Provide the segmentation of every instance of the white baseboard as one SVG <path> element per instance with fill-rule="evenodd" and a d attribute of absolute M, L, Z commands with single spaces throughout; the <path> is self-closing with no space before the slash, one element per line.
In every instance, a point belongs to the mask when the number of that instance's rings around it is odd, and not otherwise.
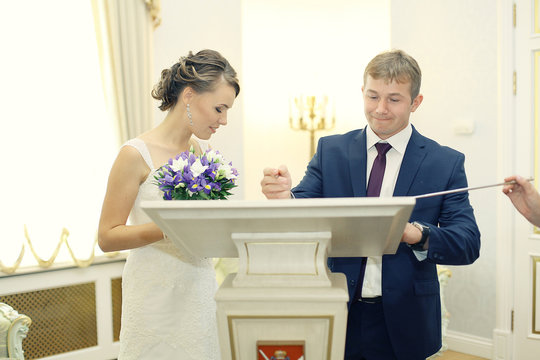
<path fill-rule="evenodd" d="M 464 333 L 448 330 L 447 329 L 445 340 L 448 346 L 448 349 L 454 351 L 481 357 L 488 359 L 492 359 L 493 349 L 493 343 L 492 339 L 480 337 Z"/>

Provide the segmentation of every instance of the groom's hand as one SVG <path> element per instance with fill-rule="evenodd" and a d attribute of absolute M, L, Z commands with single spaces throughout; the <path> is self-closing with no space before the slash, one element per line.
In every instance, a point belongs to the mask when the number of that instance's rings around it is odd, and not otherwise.
<path fill-rule="evenodd" d="M 265 168 L 263 171 L 263 178 L 261 181 L 261 186 L 263 194 L 265 195 L 267 199 L 291 199 L 291 177 L 286 165 L 282 165 L 277 168 Z"/>

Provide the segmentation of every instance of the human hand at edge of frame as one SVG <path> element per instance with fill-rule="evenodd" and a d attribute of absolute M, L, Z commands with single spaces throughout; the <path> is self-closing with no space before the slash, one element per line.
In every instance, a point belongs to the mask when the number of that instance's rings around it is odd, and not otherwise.
<path fill-rule="evenodd" d="M 502 190 L 510 199 L 516 209 L 531 223 L 536 226 L 540 226 L 540 194 L 528 180 L 518 175 L 514 175 L 504 179 L 506 182 L 513 181 L 517 182 L 515 184 L 505 185 Z"/>

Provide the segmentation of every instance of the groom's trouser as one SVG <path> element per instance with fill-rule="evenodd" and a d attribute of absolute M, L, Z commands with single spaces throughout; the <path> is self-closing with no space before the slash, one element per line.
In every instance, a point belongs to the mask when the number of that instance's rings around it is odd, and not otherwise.
<path fill-rule="evenodd" d="M 348 318 L 347 329 L 345 352 L 345 360 L 397 360 L 392 348 L 386 327 L 383 310 L 383 306 L 382 301 L 371 303 L 359 301 L 354 301 L 350 306 Z"/>

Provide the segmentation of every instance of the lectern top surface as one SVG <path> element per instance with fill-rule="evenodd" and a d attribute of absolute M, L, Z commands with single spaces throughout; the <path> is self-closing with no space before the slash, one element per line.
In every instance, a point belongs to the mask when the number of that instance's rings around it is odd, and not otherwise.
<path fill-rule="evenodd" d="M 394 197 L 390 198 L 337 198 L 246 201 L 237 200 L 217 201 L 142 201 L 141 206 L 155 223 L 185 251 L 197 256 L 216 257 L 236 257 L 237 253 L 231 239 L 233 233 L 251 233 L 330 232 L 332 236 L 331 256 L 368 256 L 395 253 L 405 226 L 414 207 L 415 199 L 411 197 Z"/>
<path fill-rule="evenodd" d="M 313 208 L 318 207 L 326 208 L 331 207 L 349 207 L 366 206 L 373 207 L 393 205 L 415 205 L 415 197 L 381 197 L 377 198 L 371 197 L 344 197 L 342 198 L 314 198 L 262 200 L 229 200 L 207 201 L 194 201 L 190 200 L 170 201 L 163 200 L 151 201 L 145 201 L 141 204 L 145 207 L 176 208 L 239 208 L 279 208 L 283 207 L 287 208 L 296 207 L 296 208 L 307 207 Z"/>

